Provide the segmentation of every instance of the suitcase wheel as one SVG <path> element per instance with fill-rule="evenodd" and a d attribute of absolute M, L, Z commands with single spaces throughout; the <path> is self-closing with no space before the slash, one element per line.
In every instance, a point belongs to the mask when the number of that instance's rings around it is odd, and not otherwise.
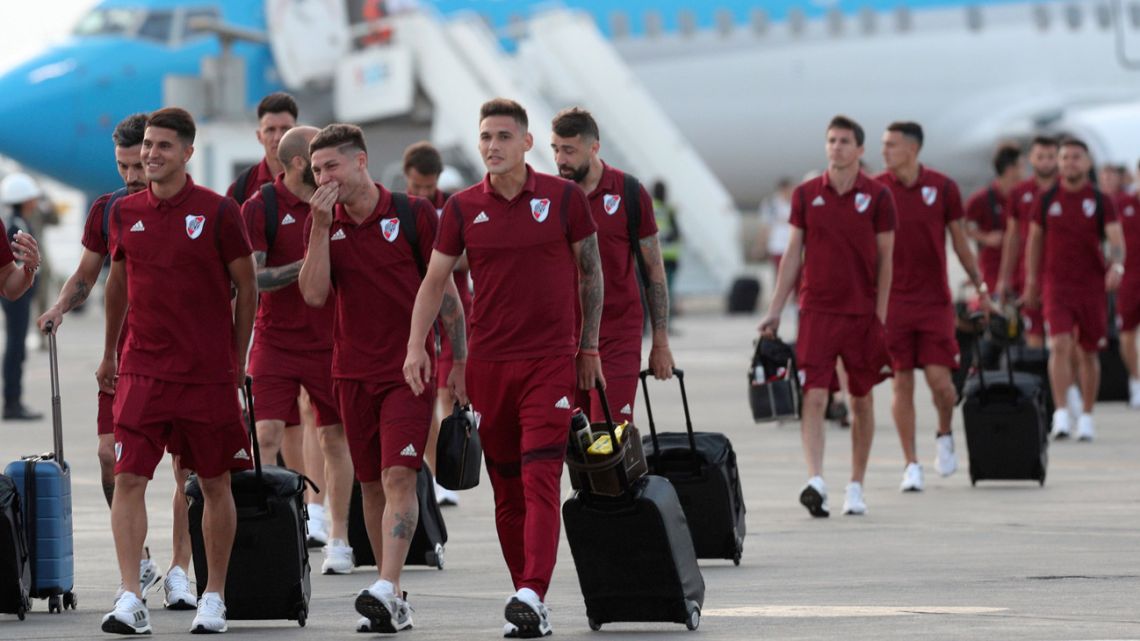
<path fill-rule="evenodd" d="M 444 549 L 443 545 L 437 543 L 434 549 L 425 553 L 425 559 L 426 565 L 435 567 L 439 570 L 444 569 Z"/>
<path fill-rule="evenodd" d="M 64 609 L 69 609 L 73 610 L 73 611 L 77 609 L 77 597 L 74 592 L 69 591 L 63 594 L 62 604 Z"/>
<path fill-rule="evenodd" d="M 734 552 L 732 559 L 734 566 L 738 566 L 741 564 L 742 554 L 739 549 Z"/>
<path fill-rule="evenodd" d="M 54 595 L 49 598 L 48 605 L 48 609 L 49 613 L 62 613 L 61 600 L 60 595 Z"/>
<path fill-rule="evenodd" d="M 976 486 L 977 480 L 975 477 L 971 476 L 970 482 L 971 480 L 971 486 Z"/>
<path fill-rule="evenodd" d="M 686 628 L 691 631 L 694 631 L 698 629 L 700 621 L 700 608 L 694 605 L 689 607 L 688 618 L 686 622 Z"/>
<path fill-rule="evenodd" d="M 307 609 L 303 607 L 298 609 L 296 618 L 299 626 L 303 628 L 306 624 L 307 620 Z"/>
<path fill-rule="evenodd" d="M 27 601 L 22 599 L 20 604 L 17 609 L 16 614 L 19 620 L 21 621 L 25 620 L 28 609 L 28 605 Z"/>
<path fill-rule="evenodd" d="M 602 624 L 596 621 L 592 618 L 588 616 L 588 625 L 591 631 L 601 631 Z"/>

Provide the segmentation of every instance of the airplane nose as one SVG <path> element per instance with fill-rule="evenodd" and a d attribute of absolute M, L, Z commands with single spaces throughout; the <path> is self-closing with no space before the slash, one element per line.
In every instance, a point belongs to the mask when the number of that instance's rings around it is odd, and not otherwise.
<path fill-rule="evenodd" d="M 74 88 L 73 78 L 79 70 L 74 58 L 66 56 L 39 57 L 12 69 L 0 77 L 0 96 L 5 97 L 0 103 L 0 154 L 7 156 L 36 171 L 51 174 L 53 159 L 67 158 L 75 152 L 74 133 L 76 122 L 75 98 L 71 95 Z"/>

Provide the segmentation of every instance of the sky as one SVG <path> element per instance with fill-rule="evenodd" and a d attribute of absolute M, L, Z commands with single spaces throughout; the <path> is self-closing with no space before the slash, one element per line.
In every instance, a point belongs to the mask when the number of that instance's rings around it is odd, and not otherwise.
<path fill-rule="evenodd" d="M 17 0 L 3 0 L 0 10 L 0 42 L 5 43 L 0 49 L 0 71 L 8 69 L 42 50 L 48 45 L 65 37 L 78 19 L 88 9 L 95 4 L 96 0 L 50 0 L 38 2 L 28 2 Z"/>

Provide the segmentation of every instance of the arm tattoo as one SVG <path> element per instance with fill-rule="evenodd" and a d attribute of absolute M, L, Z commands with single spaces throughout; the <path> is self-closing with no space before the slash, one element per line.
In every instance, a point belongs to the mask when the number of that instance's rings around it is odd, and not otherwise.
<path fill-rule="evenodd" d="M 458 298 L 446 292 L 441 303 L 440 319 L 452 347 L 453 359 L 458 360 L 466 360 L 467 354 L 465 330 L 465 323 L 462 306 Z"/>
<path fill-rule="evenodd" d="M 296 281 L 304 261 L 302 260 L 284 265 L 271 267 L 265 267 L 266 256 L 265 252 L 255 252 L 254 256 L 257 267 L 257 283 L 260 291 L 272 291 L 280 289 Z"/>
<path fill-rule="evenodd" d="M 651 282 L 645 284 L 647 301 L 653 330 L 667 331 L 669 302 L 667 284 L 664 280 L 660 281 L 652 280 L 652 275 L 650 275 Z M 659 245 L 654 235 L 638 241 L 644 262 L 647 266 L 659 264 L 661 260 Z"/>
<path fill-rule="evenodd" d="M 579 295 L 583 316 L 583 322 L 580 347 L 586 349 L 597 349 L 598 338 L 604 295 L 604 290 L 597 236 L 594 234 L 582 240 L 580 245 L 578 265 L 580 274 L 579 283 Z"/>
<path fill-rule="evenodd" d="M 409 540 L 413 537 L 416 528 L 417 516 L 414 512 L 407 512 L 405 513 L 397 513 L 394 515 L 397 522 L 393 527 L 391 531 L 391 536 L 395 538 Z"/>
<path fill-rule="evenodd" d="M 65 306 L 61 311 L 65 313 L 70 311 L 83 304 L 90 294 L 90 285 L 82 279 L 78 279 L 75 284 L 75 291 L 67 300 Z"/>
<path fill-rule="evenodd" d="M 1120 245 L 1110 245 L 1108 253 L 1110 262 L 1115 263 L 1123 264 L 1125 257 L 1125 247 Z"/>

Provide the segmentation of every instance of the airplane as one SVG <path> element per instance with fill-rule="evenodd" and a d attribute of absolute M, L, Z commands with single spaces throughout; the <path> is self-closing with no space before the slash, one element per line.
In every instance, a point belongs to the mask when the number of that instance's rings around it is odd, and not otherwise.
<path fill-rule="evenodd" d="M 859 120 L 868 129 L 868 163 L 876 165 L 877 134 L 893 119 L 918 120 L 926 129 L 925 161 L 971 185 L 987 179 L 989 153 L 1001 138 L 1024 140 L 1036 131 L 1068 131 L 1087 137 L 1099 160 L 1133 163 L 1140 152 L 1140 131 L 1135 118 L 1140 92 L 1140 0 L 984 0 L 766 0 L 758 3 L 739 0 L 562 0 L 561 6 L 586 12 L 741 207 L 753 207 L 781 176 L 798 176 L 823 164 L 823 128 L 832 115 L 842 112 Z M 246 61 L 246 110 L 264 94 L 287 87 L 268 26 L 280 6 L 309 2 L 358 22 L 379 3 L 372 0 L 102 0 L 78 22 L 70 38 L 0 76 L 0 154 L 92 195 L 112 190 L 118 181 L 111 158 L 110 129 L 126 114 L 162 107 L 164 78 L 170 74 L 197 75 L 203 57 L 222 52 L 218 29 L 268 35 L 267 41 L 235 40 L 231 52 Z M 512 50 L 526 18 L 549 4 L 543 0 L 420 0 L 444 18 L 475 10 Z M 293 49 L 295 57 L 328 55 L 329 47 Z"/>

